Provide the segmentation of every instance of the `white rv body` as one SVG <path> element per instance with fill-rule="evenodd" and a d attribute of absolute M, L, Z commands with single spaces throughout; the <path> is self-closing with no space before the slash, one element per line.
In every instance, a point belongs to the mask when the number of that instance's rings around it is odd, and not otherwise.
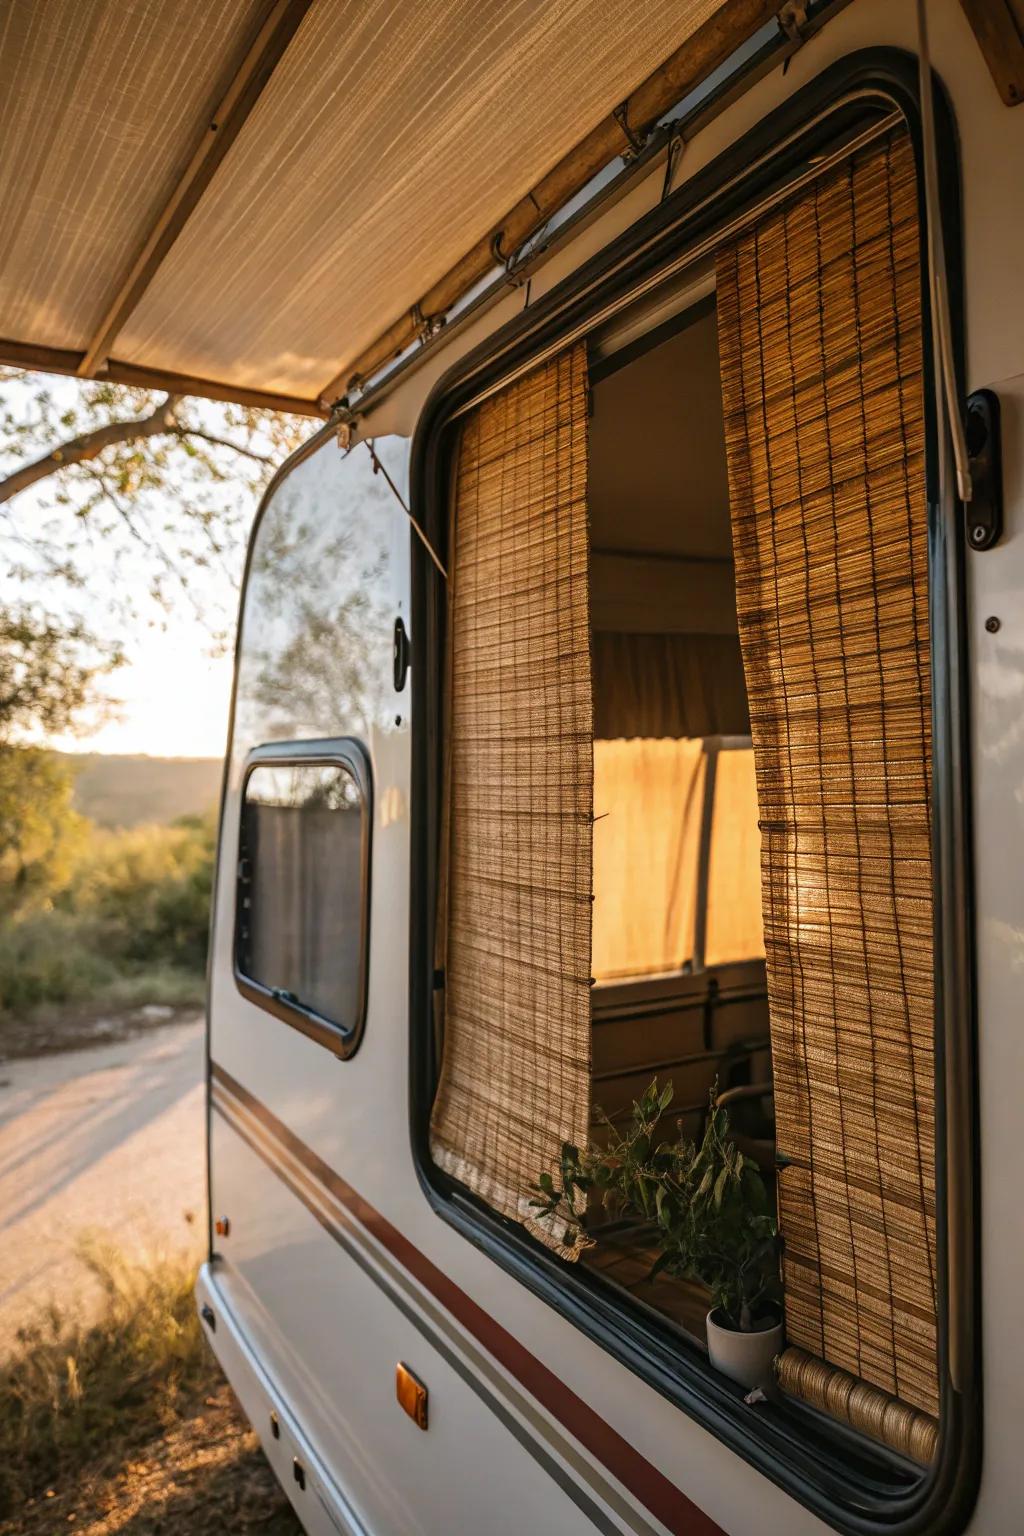
<path fill-rule="evenodd" d="M 252 752 L 270 743 L 236 706 L 223 801 L 209 991 L 209 1187 L 212 1220 L 227 1224 L 201 1274 L 197 1294 L 212 1344 L 306 1530 L 364 1536 L 439 1536 L 443 1533 L 717 1532 L 801 1536 L 849 1526 L 849 1511 L 818 1512 L 726 1444 L 437 1213 L 416 1170 L 410 1138 L 410 860 L 417 808 L 413 798 L 410 682 L 397 694 L 391 683 L 394 620 L 403 618 L 416 664 L 408 515 L 361 445 L 369 437 L 402 498 L 409 499 L 409 449 L 428 395 L 449 368 L 522 312 L 526 293 L 518 286 L 436 346 L 356 426 L 348 456 L 328 431 L 274 482 L 262 519 L 287 497 L 303 509 L 315 547 L 318 518 L 353 535 L 344 558 L 323 554 L 339 602 L 358 590 L 366 600 L 362 632 L 370 675 L 357 716 L 310 698 L 301 739 L 361 741 L 372 786 L 365 1032 L 355 1053 L 342 1060 L 241 992 L 234 976 L 240 793 Z M 1022 1528 L 1018 1458 L 1024 1422 L 1019 1383 L 1024 1366 L 1024 1226 L 1018 1216 L 1024 1161 L 1018 1104 L 1024 1073 L 1021 997 L 1024 932 L 1024 318 L 1019 269 L 1024 236 L 1024 112 L 1003 107 L 958 0 L 928 4 L 933 64 L 951 99 L 961 156 L 966 390 L 993 389 L 1003 408 L 1004 533 L 994 549 L 966 555 L 976 981 L 984 1464 L 967 1530 L 980 1536 L 1010 1536 Z M 865 48 L 918 48 L 912 0 L 853 0 L 781 68 L 752 85 L 686 145 L 674 177 L 677 190 L 829 66 Z M 657 163 L 531 272 L 532 305 L 659 203 L 665 164 Z M 238 668 L 244 674 L 252 645 L 281 619 L 264 604 L 296 600 L 285 559 L 250 578 L 243 600 Z M 430 1391 L 426 1433 L 395 1402 L 395 1366 L 402 1361 Z"/>

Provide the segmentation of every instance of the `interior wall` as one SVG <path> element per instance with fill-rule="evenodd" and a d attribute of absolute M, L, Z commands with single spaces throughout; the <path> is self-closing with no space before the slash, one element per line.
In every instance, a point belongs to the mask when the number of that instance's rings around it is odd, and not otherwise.
<path fill-rule="evenodd" d="M 749 733 L 749 718 L 738 638 L 715 311 L 706 302 L 595 366 L 589 444 L 594 714 L 595 738 L 692 738 Z"/>
<path fill-rule="evenodd" d="M 686 556 L 695 560 L 732 561 L 716 318 L 702 306 L 699 317 L 658 345 L 594 382 L 590 437 L 589 505 L 593 551 L 609 551 Z"/>

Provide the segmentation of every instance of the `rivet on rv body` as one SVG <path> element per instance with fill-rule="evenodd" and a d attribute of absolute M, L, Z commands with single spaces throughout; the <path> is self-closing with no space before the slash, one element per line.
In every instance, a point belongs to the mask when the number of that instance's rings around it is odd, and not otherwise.
<path fill-rule="evenodd" d="M 985 621 L 985 628 L 988 633 L 995 634 L 1000 630 L 1001 622 L 999 618 L 995 615 L 988 617 Z"/>
<path fill-rule="evenodd" d="M 293 1474 L 294 1480 L 298 1485 L 301 1490 L 305 1490 L 306 1484 L 306 1476 L 305 1469 L 301 1461 L 297 1458 L 293 1458 Z"/>
<path fill-rule="evenodd" d="M 230 1235 L 230 1220 L 228 1216 L 223 1216 L 215 1220 L 215 1233 L 219 1236 L 226 1237 Z"/>
<path fill-rule="evenodd" d="M 272 1436 L 275 1440 L 279 1440 L 281 1432 L 278 1417 L 275 1411 L 271 1411 L 270 1416 L 270 1424 Z"/>

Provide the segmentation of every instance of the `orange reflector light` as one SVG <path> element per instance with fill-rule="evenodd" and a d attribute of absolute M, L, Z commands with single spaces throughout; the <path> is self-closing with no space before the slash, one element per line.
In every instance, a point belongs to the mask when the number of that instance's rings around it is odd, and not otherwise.
<path fill-rule="evenodd" d="M 396 1393 L 397 1399 L 402 1408 L 423 1431 L 428 1428 L 428 1416 L 427 1412 L 428 1394 L 427 1387 L 400 1361 L 396 1367 Z"/>

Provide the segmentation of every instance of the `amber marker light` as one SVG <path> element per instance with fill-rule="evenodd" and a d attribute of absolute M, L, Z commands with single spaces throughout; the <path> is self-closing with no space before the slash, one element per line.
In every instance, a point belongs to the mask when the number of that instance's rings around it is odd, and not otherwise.
<path fill-rule="evenodd" d="M 396 1367 L 396 1394 L 399 1404 L 421 1429 L 425 1431 L 428 1426 L 428 1389 L 403 1363 L 399 1362 Z"/>

